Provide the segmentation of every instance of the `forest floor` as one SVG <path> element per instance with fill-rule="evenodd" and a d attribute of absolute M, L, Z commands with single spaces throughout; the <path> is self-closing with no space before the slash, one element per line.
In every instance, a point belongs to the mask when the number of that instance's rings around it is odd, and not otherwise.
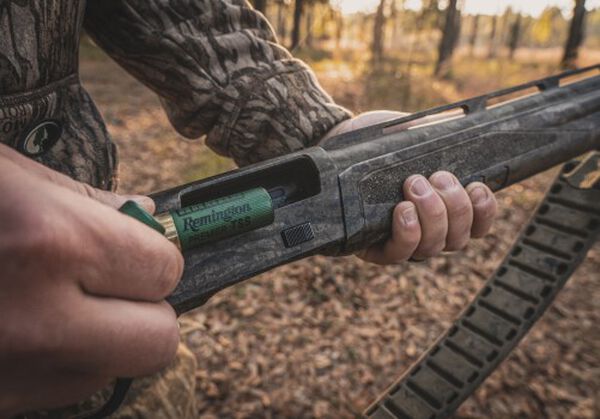
<path fill-rule="evenodd" d="M 197 356 L 197 402 L 200 416 L 208 418 L 251 417 L 311 417 L 348 418 L 355 417 L 427 348 L 470 300 L 502 259 L 555 173 L 544 173 L 499 194 L 500 216 L 489 237 L 472 243 L 465 252 L 434 258 L 425 263 L 383 267 L 367 264 L 353 257 L 340 258 L 316 257 L 284 266 L 218 294 L 203 307 L 181 318 L 183 339 Z M 503 364 L 459 410 L 458 418 L 548 417 L 591 418 L 600 416 L 600 288 L 600 246 L 596 246 L 542 319 Z M 232 162 L 215 155 L 199 141 L 183 141 L 170 126 L 155 96 L 99 53 L 88 49 L 82 59 L 82 78 L 108 123 L 108 128 L 120 148 L 121 192 L 148 193 L 233 168 Z M 321 57 L 313 64 L 325 88 L 341 103 L 355 111 L 383 108 L 412 111 L 557 72 L 550 60 L 525 61 L 529 56 L 523 53 L 514 64 L 470 58 L 458 60 L 451 81 L 431 81 L 427 64 L 409 63 L 392 60 L 376 71 L 352 63 L 352 57 Z"/>

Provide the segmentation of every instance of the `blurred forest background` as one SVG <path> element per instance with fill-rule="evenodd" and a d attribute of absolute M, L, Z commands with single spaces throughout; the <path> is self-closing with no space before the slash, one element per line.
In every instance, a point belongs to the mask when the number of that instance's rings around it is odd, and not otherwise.
<path fill-rule="evenodd" d="M 600 2 L 592 0 L 583 0 L 543 1 L 421 0 L 257 0 L 250 2 L 268 17 L 281 43 L 291 49 L 295 55 L 311 63 L 322 78 L 348 82 L 359 80 L 363 87 L 357 97 L 345 97 L 345 104 L 356 111 L 382 107 L 413 111 L 427 107 L 554 72 L 600 61 Z M 337 89 L 333 85 L 331 93 L 336 97 Z M 441 82 L 432 84 L 432 76 Z"/>
<path fill-rule="evenodd" d="M 180 318 L 183 340 L 195 353 L 199 368 L 195 371 L 198 414 L 202 418 L 356 417 L 447 328 L 499 264 L 557 170 L 539 175 L 498 194 L 501 211 L 490 235 L 469 245 L 466 251 L 434 258 L 424 263 L 382 267 L 371 265 L 352 257 L 342 258 L 313 257 L 272 271 L 218 294 L 201 308 Z M 596 0 L 513 1 L 455 0 L 253 0 L 253 4 L 267 16 L 282 43 L 311 65 L 325 89 L 340 103 L 355 112 L 384 109 L 413 112 L 573 68 L 600 62 L 600 2 Z M 600 418 L 600 283 L 600 246 L 596 246 L 542 319 L 509 358 L 459 410 L 459 418 Z M 81 78 L 98 105 L 120 150 L 120 192 L 149 193 L 234 168 L 232 162 L 213 153 L 200 141 L 183 141 L 171 128 L 157 98 L 88 41 L 82 45 Z"/>

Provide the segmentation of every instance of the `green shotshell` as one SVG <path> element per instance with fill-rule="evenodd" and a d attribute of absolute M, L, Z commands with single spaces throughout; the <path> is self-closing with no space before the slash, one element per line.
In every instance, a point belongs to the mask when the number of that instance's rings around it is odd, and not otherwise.
<path fill-rule="evenodd" d="M 165 228 L 150 214 L 134 201 L 128 201 L 118 210 L 121 212 L 134 218 L 152 228 L 161 234 L 165 234 Z"/>
<path fill-rule="evenodd" d="M 215 241 L 240 234 L 271 224 L 274 219 L 274 211 L 271 197 L 264 188 L 256 188 L 250 190 L 177 210 L 170 211 L 177 233 L 180 245 L 182 250 L 188 250 L 206 243 Z"/>

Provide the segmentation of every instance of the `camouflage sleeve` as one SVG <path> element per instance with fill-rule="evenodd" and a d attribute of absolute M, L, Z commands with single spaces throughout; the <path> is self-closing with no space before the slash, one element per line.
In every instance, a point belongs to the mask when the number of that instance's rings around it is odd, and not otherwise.
<path fill-rule="evenodd" d="M 234 158 L 240 166 L 313 145 L 338 123 L 352 116 L 347 110 L 335 104 L 318 83 L 313 72 L 278 43 L 272 29 L 264 17 L 243 0 L 89 0 L 86 12 L 86 29 L 95 42 L 128 71 L 158 94 L 172 124 L 184 137 L 195 138 L 206 135 L 207 144 L 218 153 Z"/>

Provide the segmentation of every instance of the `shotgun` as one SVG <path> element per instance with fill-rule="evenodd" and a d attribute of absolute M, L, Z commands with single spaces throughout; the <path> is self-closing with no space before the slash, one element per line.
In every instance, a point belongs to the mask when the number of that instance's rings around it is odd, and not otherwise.
<path fill-rule="evenodd" d="M 481 180 L 495 192 L 561 163 L 567 163 L 549 193 L 507 257 L 470 306 L 409 371 L 363 413 L 370 418 L 437 418 L 450 416 L 511 351 L 541 315 L 598 238 L 600 222 L 600 64 L 487 94 L 337 136 L 318 146 L 154 194 L 158 217 L 150 216 L 130 202 L 121 209 L 163 233 L 180 248 L 186 261 L 182 280 L 168 300 L 179 315 L 202 305 L 215 293 L 278 266 L 316 254 L 347 255 L 388 238 L 393 208 L 403 199 L 401 187 L 407 177 L 417 173 L 427 177 L 440 169 L 454 173 L 464 185 Z M 102 417 L 118 407 L 131 380 L 120 380 L 110 402 L 92 417 Z"/>

